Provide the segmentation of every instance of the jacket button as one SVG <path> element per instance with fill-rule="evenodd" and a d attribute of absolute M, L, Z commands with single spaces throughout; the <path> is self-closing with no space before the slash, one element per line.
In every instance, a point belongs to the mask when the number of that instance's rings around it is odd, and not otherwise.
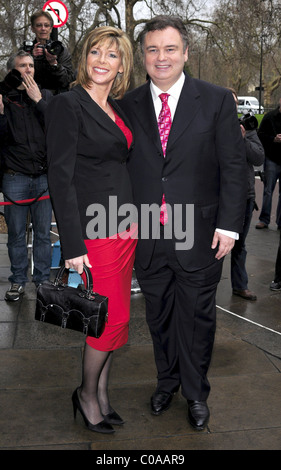
<path fill-rule="evenodd" d="M 165 182 L 169 179 L 167 177 L 162 177 L 162 182 Z"/>

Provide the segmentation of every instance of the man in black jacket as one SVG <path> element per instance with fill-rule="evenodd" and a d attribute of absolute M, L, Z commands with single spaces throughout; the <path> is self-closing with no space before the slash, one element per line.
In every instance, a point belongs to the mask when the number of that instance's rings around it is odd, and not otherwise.
<path fill-rule="evenodd" d="M 145 66 L 149 79 L 145 84 L 125 95 L 120 104 L 132 125 L 134 132 L 134 145 L 128 161 L 128 168 L 132 183 L 134 201 L 139 213 L 139 236 L 136 251 L 136 274 L 146 301 L 146 319 L 152 336 L 157 374 L 157 387 L 151 398 L 151 412 L 156 416 L 169 409 L 174 393 L 181 389 L 182 395 L 187 399 L 188 421 L 197 430 L 203 430 L 207 425 L 210 412 L 207 404 L 210 388 L 207 374 L 211 358 L 215 332 L 216 316 L 215 298 L 224 258 L 233 247 L 238 233 L 242 230 L 246 203 L 247 175 L 245 149 L 239 126 L 233 98 L 230 91 L 191 77 L 183 71 L 188 55 L 188 36 L 183 20 L 166 15 L 161 15 L 148 21 L 139 36 Z M 159 210 L 152 215 L 153 221 L 148 224 L 147 207 Z"/>
<path fill-rule="evenodd" d="M 273 291 L 281 291 L 281 230 L 280 232 L 280 236 L 279 243 L 275 265 L 275 270 L 274 279 L 271 283 L 270 285 L 270 289 Z"/>
<path fill-rule="evenodd" d="M 46 170 L 46 151 L 44 125 L 44 113 L 48 102 L 52 97 L 51 91 L 40 90 L 34 79 L 34 61 L 31 55 L 21 50 L 12 56 L 7 63 L 8 74 L 0 85 L 0 143 L 3 177 L 2 188 L 5 202 L 22 201 L 48 195 L 48 188 Z M 18 300 L 23 293 L 25 284 L 28 280 L 27 274 L 28 268 L 28 255 L 26 243 L 26 227 L 27 215 L 30 208 L 34 236 L 33 247 L 33 257 L 34 261 L 33 282 L 38 284 L 49 278 L 51 259 L 50 229 L 52 213 L 52 207 L 48 197 L 29 205 L 11 203 L 5 206 L 5 218 L 8 229 L 8 251 L 11 264 L 10 289 L 6 292 L 5 300 L 12 301 Z"/>
<path fill-rule="evenodd" d="M 75 80 L 75 77 L 72 66 L 72 62 L 70 53 L 62 43 L 58 41 L 55 42 L 51 40 L 51 34 L 53 26 L 53 21 L 52 17 L 49 13 L 42 10 L 40 10 L 31 16 L 31 28 L 36 37 L 33 41 L 32 54 L 34 58 L 35 74 L 34 78 L 37 84 L 42 88 L 51 90 L 54 95 L 68 90 L 71 82 Z"/>
<path fill-rule="evenodd" d="M 278 107 L 274 110 L 267 113 L 264 117 L 261 123 L 258 131 L 258 135 L 264 147 L 265 153 L 265 164 L 264 162 L 265 179 L 262 208 L 258 223 L 256 224 L 256 228 L 259 229 L 268 228 L 270 221 L 273 194 L 276 184 L 279 178 L 279 197 L 276 216 L 276 222 L 278 229 L 281 229 L 281 185 L 280 181 L 281 177 L 281 98 L 280 98 Z"/>

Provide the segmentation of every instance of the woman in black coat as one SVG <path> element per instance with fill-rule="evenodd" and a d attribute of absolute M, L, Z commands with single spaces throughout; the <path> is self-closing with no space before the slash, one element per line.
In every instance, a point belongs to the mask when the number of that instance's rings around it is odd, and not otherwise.
<path fill-rule="evenodd" d="M 109 370 L 113 351 L 126 343 L 128 338 L 131 281 L 137 233 L 137 227 L 132 218 L 124 219 L 125 209 L 132 206 L 132 192 L 126 164 L 133 137 L 128 120 L 113 99 L 109 95 L 119 98 L 124 94 L 128 86 L 132 65 L 131 45 L 127 37 L 121 30 L 106 26 L 92 30 L 85 40 L 75 85 L 69 92 L 56 96 L 48 107 L 46 120 L 47 126 L 48 169 L 49 187 L 59 232 L 63 256 L 66 268 L 72 268 L 82 275 L 84 263 L 91 269 L 95 290 L 109 299 L 109 317 L 104 333 L 99 339 L 87 337 L 84 357 L 82 386 L 75 390 L 72 397 L 75 414 L 78 407 L 89 430 L 105 433 L 113 432 L 112 424 L 123 424 L 123 420 L 110 406 L 107 390 Z"/>

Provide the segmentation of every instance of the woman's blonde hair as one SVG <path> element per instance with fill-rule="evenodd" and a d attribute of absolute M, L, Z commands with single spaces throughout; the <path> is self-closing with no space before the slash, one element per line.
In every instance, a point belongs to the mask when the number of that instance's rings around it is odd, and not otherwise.
<path fill-rule="evenodd" d="M 92 47 L 103 44 L 109 40 L 109 48 L 112 44 L 115 44 L 120 55 L 123 68 L 123 73 L 118 73 L 113 84 L 110 94 L 115 98 L 118 99 L 122 98 L 129 86 L 130 82 L 130 78 L 133 66 L 133 56 L 131 43 L 126 33 L 119 29 L 109 26 L 101 26 L 89 32 L 85 38 L 80 58 L 75 85 L 79 84 L 88 89 L 90 85 L 90 78 L 87 72 L 87 57 Z"/>

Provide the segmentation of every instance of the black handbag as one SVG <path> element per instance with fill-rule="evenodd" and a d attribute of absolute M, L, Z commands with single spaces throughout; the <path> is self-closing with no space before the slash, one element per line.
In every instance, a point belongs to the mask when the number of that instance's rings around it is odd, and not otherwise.
<path fill-rule="evenodd" d="M 79 285 L 78 288 L 69 286 L 63 282 L 63 276 L 67 270 L 64 266 L 60 267 L 54 282 L 45 282 L 37 287 L 37 299 L 36 304 L 35 319 L 46 323 L 50 323 L 61 327 L 71 329 L 82 332 L 86 335 L 99 338 L 103 333 L 108 316 L 108 298 L 93 291 L 93 282 L 90 270 L 84 264 L 84 271 L 86 275 L 87 282 L 87 286 Z"/>

